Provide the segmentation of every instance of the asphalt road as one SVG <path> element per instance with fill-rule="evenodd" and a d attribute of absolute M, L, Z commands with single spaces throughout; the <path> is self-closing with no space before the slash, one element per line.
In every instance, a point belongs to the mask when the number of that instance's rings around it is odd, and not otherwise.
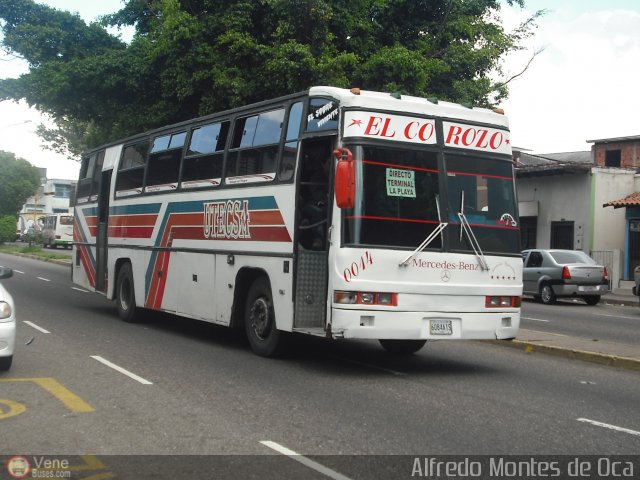
<path fill-rule="evenodd" d="M 603 303 L 593 306 L 588 306 L 583 301 L 561 300 L 555 305 L 545 305 L 526 298 L 522 304 L 521 327 L 529 329 L 585 338 L 602 341 L 609 341 L 632 345 L 640 345 L 640 309 L 636 306 L 607 305 Z"/>
<path fill-rule="evenodd" d="M 102 297 L 73 287 L 67 267 L 0 254 L 0 264 L 15 268 L 15 276 L 4 283 L 16 299 L 19 323 L 18 347 L 11 372 L 0 374 L 0 424 L 3 439 L 0 454 L 93 455 L 107 467 L 122 468 L 122 458 L 108 455 L 233 455 L 213 458 L 229 469 L 252 469 L 254 460 L 263 478 L 410 478 L 414 456 L 455 454 L 468 455 L 524 455 L 547 454 L 593 455 L 636 454 L 640 450 L 639 373 L 513 349 L 482 342 L 432 342 L 411 358 L 391 358 L 373 341 L 328 341 L 301 336 L 294 352 L 284 360 L 270 360 L 254 356 L 243 337 L 230 330 L 167 315 L 154 315 L 147 324 L 127 324 L 118 320 L 114 305 Z M 554 306 L 549 323 L 574 311 L 577 318 L 561 321 L 572 324 L 585 317 L 583 310 L 568 306 L 558 315 Z M 328 472 L 300 462 L 301 458 L 312 458 Z M 543 316 L 526 303 L 526 316 Z M 177 478 L 160 467 L 158 478 Z M 290 450 L 306 457 L 287 457 Z M 239 478 L 237 472 L 217 478 Z M 608 309 L 585 307 L 602 314 Z M 368 457 L 372 455 L 399 455 L 395 457 Z"/>

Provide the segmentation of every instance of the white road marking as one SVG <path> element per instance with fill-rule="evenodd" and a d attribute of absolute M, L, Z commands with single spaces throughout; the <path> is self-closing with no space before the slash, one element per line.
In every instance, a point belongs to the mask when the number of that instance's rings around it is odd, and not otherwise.
<path fill-rule="evenodd" d="M 335 471 L 299 454 L 275 442 L 269 441 L 260 441 L 260 443 L 308 467 L 326 476 L 335 480 L 350 480 L 349 478 Z"/>
<path fill-rule="evenodd" d="M 153 383 L 125 369 L 107 360 L 100 356 L 90 356 L 94 359 L 115 370 L 143 384 L 148 385 L 152 385 Z"/>
<path fill-rule="evenodd" d="M 523 320 L 528 320 L 542 322 L 549 323 L 550 321 L 550 320 L 534 318 L 530 317 L 522 317 Z"/>
<path fill-rule="evenodd" d="M 46 334 L 50 333 L 50 332 L 43 328 L 29 321 L 24 321 L 22 322 L 41 332 Z"/>
<path fill-rule="evenodd" d="M 25 272 L 19 270 L 13 269 L 14 274 L 15 273 L 24 274 Z"/>
<path fill-rule="evenodd" d="M 594 316 L 609 317 L 616 318 L 627 319 L 638 320 L 640 317 L 636 316 L 635 317 L 629 316 L 612 315 L 606 314 L 593 314 Z"/>
<path fill-rule="evenodd" d="M 40 277 L 35 277 L 38 279 L 46 282 L 50 282 L 51 280 L 46 278 Z"/>
<path fill-rule="evenodd" d="M 584 418 L 578 418 L 577 421 L 590 424 L 601 427 L 633 435 L 640 436 L 640 431 L 637 431 L 617 426 L 596 421 Z"/>
<path fill-rule="evenodd" d="M 70 287 L 74 290 L 85 293 L 89 293 L 89 291 L 76 287 Z"/>

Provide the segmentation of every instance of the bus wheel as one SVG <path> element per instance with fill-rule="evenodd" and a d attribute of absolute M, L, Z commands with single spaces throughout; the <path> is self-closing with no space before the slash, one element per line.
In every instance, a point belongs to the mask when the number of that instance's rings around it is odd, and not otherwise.
<path fill-rule="evenodd" d="M 134 284 L 131 265 L 127 263 L 120 268 L 117 278 L 116 285 L 116 301 L 119 315 L 122 320 L 126 322 L 136 322 L 138 317 L 138 311 L 136 304 L 134 288 Z"/>
<path fill-rule="evenodd" d="M 8 371 L 11 367 L 13 358 L 12 354 L 11 356 L 4 357 L 0 357 L 0 371 Z"/>
<path fill-rule="evenodd" d="M 412 354 L 420 350 L 425 344 L 427 340 L 401 340 L 383 339 L 378 340 L 382 346 L 387 352 L 398 355 L 407 355 Z"/>
<path fill-rule="evenodd" d="M 251 286 L 248 292 L 246 300 L 244 320 L 245 330 L 251 347 L 254 353 L 260 356 L 267 357 L 276 357 L 284 354 L 286 339 L 286 332 L 277 330 L 270 285 L 268 281 L 265 277 L 259 277 Z"/>

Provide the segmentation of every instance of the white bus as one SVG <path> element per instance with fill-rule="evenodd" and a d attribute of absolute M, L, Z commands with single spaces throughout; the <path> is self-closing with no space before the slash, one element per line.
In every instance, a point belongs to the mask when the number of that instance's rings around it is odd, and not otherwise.
<path fill-rule="evenodd" d="M 519 328 L 522 285 L 522 263 L 513 168 L 507 118 L 490 110 L 395 94 L 315 86 L 305 92 L 172 125 L 93 150 L 84 155 L 76 194 L 73 277 L 76 284 L 115 299 L 121 319 L 135 322 L 141 309 L 159 310 L 226 326 L 244 328 L 253 351 L 265 357 L 281 354 L 295 332 L 332 338 L 377 339 L 386 350 L 398 353 L 413 353 L 431 339 L 513 339 Z"/>
<path fill-rule="evenodd" d="M 72 214 L 68 213 L 56 213 L 45 215 L 39 219 L 42 226 L 42 236 L 43 246 L 53 248 L 60 246 L 66 248 L 71 248 L 73 241 L 73 233 L 74 218 Z"/>

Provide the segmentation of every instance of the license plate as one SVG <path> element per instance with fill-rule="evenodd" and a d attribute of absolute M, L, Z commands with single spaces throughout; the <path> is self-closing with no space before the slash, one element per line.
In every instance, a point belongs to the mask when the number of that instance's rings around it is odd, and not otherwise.
<path fill-rule="evenodd" d="M 579 291 L 586 292 L 592 292 L 597 291 L 597 287 L 595 286 L 581 286 L 580 288 L 579 286 Z"/>
<path fill-rule="evenodd" d="M 435 320 L 437 319 L 430 319 L 430 335 L 452 335 L 452 324 L 451 320 L 441 319 Z"/>

